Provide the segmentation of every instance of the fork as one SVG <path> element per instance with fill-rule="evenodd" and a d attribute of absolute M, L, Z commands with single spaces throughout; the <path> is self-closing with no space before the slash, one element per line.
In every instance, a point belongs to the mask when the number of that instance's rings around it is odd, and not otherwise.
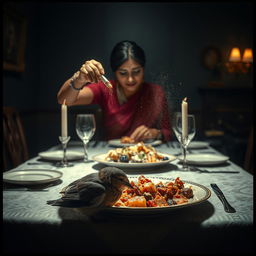
<path fill-rule="evenodd" d="M 220 188 L 216 185 L 218 184 L 210 184 L 212 188 L 218 197 L 221 201 L 224 206 L 224 210 L 229 213 L 233 213 L 237 211 L 228 203 L 228 202 Z"/>

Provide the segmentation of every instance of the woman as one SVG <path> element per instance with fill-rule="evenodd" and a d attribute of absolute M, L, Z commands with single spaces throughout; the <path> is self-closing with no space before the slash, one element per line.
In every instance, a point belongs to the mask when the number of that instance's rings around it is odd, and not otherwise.
<path fill-rule="evenodd" d="M 115 75 L 115 79 L 110 81 L 113 89 L 106 87 L 99 77 L 105 73 L 101 63 L 95 60 L 86 61 L 78 72 L 65 82 L 58 93 L 58 101 L 61 105 L 66 99 L 66 105 L 78 105 L 99 104 L 103 111 L 104 125 L 106 137 L 107 140 L 120 138 L 124 136 L 128 136 L 137 142 L 149 139 L 157 139 L 170 140 L 171 134 L 167 101 L 161 86 L 154 84 L 144 82 L 145 55 L 143 50 L 135 42 L 129 41 L 121 41 L 113 49 L 111 55 L 111 68 Z"/>

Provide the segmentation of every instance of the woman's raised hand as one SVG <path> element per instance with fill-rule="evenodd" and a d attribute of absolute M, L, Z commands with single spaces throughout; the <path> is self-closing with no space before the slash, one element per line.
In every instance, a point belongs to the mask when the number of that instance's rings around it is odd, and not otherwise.
<path fill-rule="evenodd" d="M 102 67 L 101 63 L 93 59 L 88 61 L 87 61 L 81 66 L 80 71 L 79 70 L 76 74 L 78 79 L 80 83 L 88 83 L 86 82 L 96 83 L 100 81 L 100 75 L 102 75 L 106 72 L 104 72 L 104 68 Z"/>

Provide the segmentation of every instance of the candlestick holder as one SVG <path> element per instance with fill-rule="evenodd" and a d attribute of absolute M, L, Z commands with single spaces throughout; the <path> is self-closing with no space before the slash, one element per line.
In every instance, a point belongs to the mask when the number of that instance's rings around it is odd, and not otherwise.
<path fill-rule="evenodd" d="M 186 157 L 187 153 L 187 148 L 191 140 L 194 138 L 195 134 L 195 119 L 194 115 L 188 115 L 187 118 L 187 128 L 188 132 L 186 136 L 185 137 L 182 133 L 182 117 L 181 113 L 175 113 L 174 115 L 173 126 L 174 127 L 172 127 L 177 138 L 181 146 L 182 150 L 183 159 L 182 160 L 183 165 L 182 168 L 184 170 L 189 170 L 189 166 L 188 168 Z"/>
<path fill-rule="evenodd" d="M 58 167 L 70 167 L 74 165 L 70 163 L 68 163 L 68 162 L 66 154 L 67 146 L 68 141 L 69 143 L 70 137 L 71 136 L 59 136 L 59 139 L 62 145 L 63 151 L 63 158 L 60 163 L 59 161 L 56 165 Z"/>

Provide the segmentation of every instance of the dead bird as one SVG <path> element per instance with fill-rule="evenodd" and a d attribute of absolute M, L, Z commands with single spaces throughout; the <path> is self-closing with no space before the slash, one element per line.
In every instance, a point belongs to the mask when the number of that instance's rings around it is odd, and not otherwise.
<path fill-rule="evenodd" d="M 67 186 L 62 189 L 60 193 L 62 195 L 59 199 L 47 201 L 47 204 L 54 206 L 60 206 L 65 207 L 90 209 L 94 212 L 94 208 L 96 211 L 105 207 L 109 207 L 115 204 L 115 203 L 120 197 L 124 188 L 127 187 L 133 188 L 129 182 L 128 178 L 125 173 L 125 172 L 118 168 L 114 167 L 106 167 L 101 169 L 98 173 L 93 173 L 85 176 L 71 183 Z"/>

